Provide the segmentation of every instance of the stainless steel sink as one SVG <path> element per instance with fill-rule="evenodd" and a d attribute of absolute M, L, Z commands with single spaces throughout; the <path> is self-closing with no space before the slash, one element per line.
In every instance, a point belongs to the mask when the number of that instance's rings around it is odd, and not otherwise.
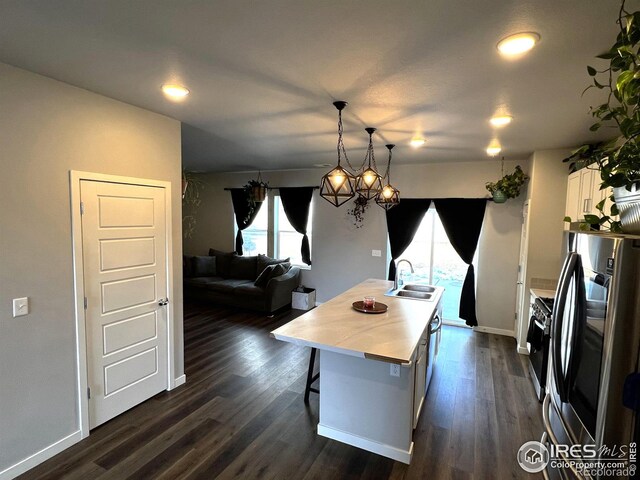
<path fill-rule="evenodd" d="M 412 284 L 407 284 L 397 289 L 388 291 L 385 296 L 399 297 L 404 298 L 425 301 L 434 301 L 435 293 L 440 287 L 435 287 L 426 285 Z"/>
<path fill-rule="evenodd" d="M 433 294 L 417 291 L 413 291 L 406 289 L 402 289 L 397 292 L 397 296 L 414 298 L 419 299 L 426 300 L 430 300 Z"/>
<path fill-rule="evenodd" d="M 432 293 L 435 292 L 436 288 L 432 286 L 413 284 L 407 284 L 409 285 L 404 285 L 401 290 Z"/>

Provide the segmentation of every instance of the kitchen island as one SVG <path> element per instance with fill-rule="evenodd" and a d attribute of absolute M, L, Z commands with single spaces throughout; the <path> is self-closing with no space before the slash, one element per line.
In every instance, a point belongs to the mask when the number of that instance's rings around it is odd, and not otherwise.
<path fill-rule="evenodd" d="M 436 288 L 431 301 L 383 296 L 394 286 L 392 281 L 369 279 L 270 333 L 279 340 L 320 349 L 320 416 L 318 434 L 409 464 L 413 451 L 412 435 L 420 413 L 434 364 L 440 333 L 443 288 Z M 365 296 L 375 296 L 376 301 L 388 305 L 388 310 L 381 314 L 365 314 L 352 309 L 352 303 L 361 300 Z"/>

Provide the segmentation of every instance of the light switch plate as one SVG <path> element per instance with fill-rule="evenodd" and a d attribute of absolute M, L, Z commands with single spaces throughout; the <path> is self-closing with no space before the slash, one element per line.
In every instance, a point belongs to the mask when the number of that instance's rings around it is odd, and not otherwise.
<path fill-rule="evenodd" d="M 400 365 L 398 364 L 390 364 L 390 375 L 396 377 L 400 377 Z"/>
<path fill-rule="evenodd" d="M 372 250 L 372 256 L 375 257 L 381 257 L 381 250 L 374 250 L 376 249 Z"/>
<path fill-rule="evenodd" d="M 23 316 L 29 314 L 29 304 L 28 297 L 19 298 L 13 299 L 13 317 Z"/>

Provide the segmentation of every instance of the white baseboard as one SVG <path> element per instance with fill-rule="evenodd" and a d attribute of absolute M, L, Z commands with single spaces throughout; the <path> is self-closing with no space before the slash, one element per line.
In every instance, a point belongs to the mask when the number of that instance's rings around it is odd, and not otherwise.
<path fill-rule="evenodd" d="M 82 435 L 80 430 L 71 434 L 46 447 L 30 456 L 11 466 L 1 471 L 0 472 L 0 480 L 10 480 L 27 471 L 54 456 L 73 445 L 82 439 Z"/>
<path fill-rule="evenodd" d="M 176 378 L 175 378 L 174 382 L 173 387 L 168 389 L 168 390 L 172 390 L 186 383 L 186 375 L 184 374 L 180 376 Z"/>
<path fill-rule="evenodd" d="M 414 444 L 412 441 L 408 451 L 403 450 L 343 431 L 320 424 L 318 424 L 317 433 L 322 436 L 378 454 L 406 464 L 410 463 L 413 452 Z"/>
<path fill-rule="evenodd" d="M 518 346 L 517 351 L 520 354 L 529 355 L 529 351 L 527 347 L 524 347 Z"/>
<path fill-rule="evenodd" d="M 514 332 L 513 330 L 501 329 L 491 327 L 477 326 L 473 327 L 475 331 L 479 331 L 480 332 L 500 335 L 512 337 L 515 337 Z"/>

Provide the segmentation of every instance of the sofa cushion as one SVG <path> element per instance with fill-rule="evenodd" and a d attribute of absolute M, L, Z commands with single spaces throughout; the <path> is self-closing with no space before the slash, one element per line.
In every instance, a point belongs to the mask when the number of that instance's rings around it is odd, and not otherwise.
<path fill-rule="evenodd" d="M 248 283 L 235 287 L 233 291 L 234 295 L 250 296 L 255 297 L 260 297 L 265 295 L 265 289 L 250 283 Z"/>
<path fill-rule="evenodd" d="M 217 275 L 216 262 L 216 257 L 208 256 L 192 256 L 192 277 L 211 277 Z"/>
<path fill-rule="evenodd" d="M 193 276 L 193 255 L 188 255 L 184 254 L 183 257 L 183 278 L 189 278 Z"/>
<path fill-rule="evenodd" d="M 241 279 L 223 279 L 215 282 L 209 283 L 204 287 L 208 290 L 221 293 L 226 293 L 231 294 L 235 288 L 241 285 L 251 285 L 253 282 Z"/>
<path fill-rule="evenodd" d="M 196 288 L 205 288 L 209 284 L 221 281 L 223 281 L 222 277 L 213 276 L 211 277 L 196 277 L 188 278 L 184 280 L 184 284 Z"/>
<path fill-rule="evenodd" d="M 254 282 L 255 286 L 264 288 L 267 284 L 269 280 L 278 276 L 282 275 L 287 272 L 287 268 L 282 264 L 276 264 L 267 266 Z"/>
<path fill-rule="evenodd" d="M 257 263 L 257 273 L 258 275 L 263 272 L 266 267 L 270 265 L 273 265 L 281 263 L 290 262 L 290 258 L 282 259 L 277 259 L 270 257 L 266 255 L 258 254 Z"/>
<path fill-rule="evenodd" d="M 216 266 L 217 274 L 225 278 L 229 278 L 229 274 L 231 258 L 238 255 L 234 252 L 225 252 L 210 248 L 209 252 L 209 256 L 214 256 L 216 259 Z"/>
<path fill-rule="evenodd" d="M 255 281 L 257 274 L 257 256 L 232 256 L 230 259 L 229 273 L 228 277 L 236 279 L 242 279 Z"/>

